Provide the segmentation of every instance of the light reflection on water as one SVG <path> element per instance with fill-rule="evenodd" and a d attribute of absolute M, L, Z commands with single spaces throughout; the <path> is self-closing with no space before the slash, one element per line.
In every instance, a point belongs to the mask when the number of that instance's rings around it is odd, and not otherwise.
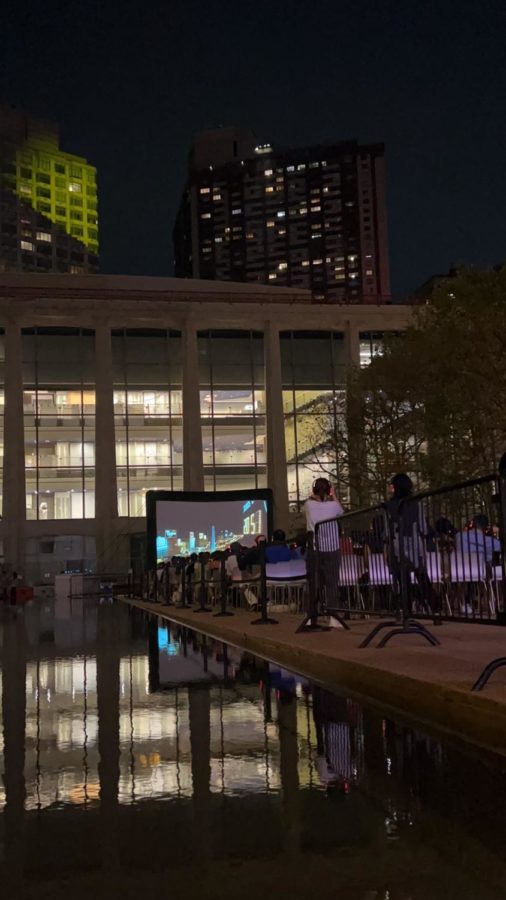
<path fill-rule="evenodd" d="M 466 858 L 469 853 L 471 876 L 480 873 L 480 896 L 501 896 L 494 887 L 506 873 L 501 832 L 506 794 L 503 774 L 419 732 L 387 720 L 380 714 L 217 641 L 130 613 L 126 607 L 77 601 L 28 608 L 14 616 L 7 610 L 2 623 L 2 701 L 0 805 L 4 866 L 30 874 L 51 866 L 52 875 L 59 872 L 61 844 L 65 845 L 65 870 L 107 866 L 118 859 L 126 869 L 140 864 L 136 854 L 156 819 L 157 835 L 170 828 L 172 846 L 158 859 L 152 840 L 144 849 L 157 867 L 194 853 L 206 858 L 280 858 L 288 851 L 295 868 L 315 853 L 373 853 L 374 865 L 350 898 L 385 897 L 386 893 L 367 894 L 376 864 L 393 885 L 391 897 L 452 896 L 447 887 L 436 893 L 442 869 L 448 869 L 460 897 L 467 896 Z M 405 863 L 413 852 L 431 859 L 431 893 L 417 893 L 423 886 Z M 408 893 L 394 893 L 402 873 Z"/>

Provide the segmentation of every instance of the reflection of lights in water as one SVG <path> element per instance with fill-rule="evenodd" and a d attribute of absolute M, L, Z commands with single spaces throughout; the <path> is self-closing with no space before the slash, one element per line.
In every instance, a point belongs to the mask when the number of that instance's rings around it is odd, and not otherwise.
<path fill-rule="evenodd" d="M 68 793 L 68 801 L 76 805 L 83 805 L 88 802 L 100 799 L 100 784 L 98 780 L 87 784 L 79 784 L 74 786 Z"/>
<path fill-rule="evenodd" d="M 143 768 L 148 767 L 155 767 L 161 764 L 161 757 L 159 752 L 153 752 L 149 754 L 139 754 L 138 759 L 139 763 Z"/>
<path fill-rule="evenodd" d="M 397 814 L 395 812 L 390 816 L 385 817 L 385 829 L 388 840 L 398 840 L 399 837 L 398 830 Z"/>
<path fill-rule="evenodd" d="M 164 652 L 169 656 L 178 656 L 181 644 L 177 641 L 169 641 L 169 629 L 162 627 L 158 627 L 158 646 L 159 650 Z"/>
<path fill-rule="evenodd" d="M 386 760 L 386 767 L 387 775 L 392 775 L 392 762 L 391 758 L 387 757 Z"/>

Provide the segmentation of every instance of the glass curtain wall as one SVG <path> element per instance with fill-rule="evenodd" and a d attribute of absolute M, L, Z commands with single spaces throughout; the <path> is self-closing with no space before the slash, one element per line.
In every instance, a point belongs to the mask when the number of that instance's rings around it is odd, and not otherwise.
<path fill-rule="evenodd" d="M 118 510 L 120 516 L 145 516 L 145 493 L 151 489 L 182 490 L 182 406 L 181 333 L 163 329 L 122 329 L 112 331 L 117 478 L 118 482 Z"/>
<path fill-rule="evenodd" d="M 256 331 L 214 331 L 202 332 L 198 335 L 202 440 L 205 483 L 206 490 L 227 490 L 264 487 L 266 483 L 265 399 L 263 335 Z"/>
<path fill-rule="evenodd" d="M 93 518 L 95 513 L 95 448 L 94 331 L 75 328 L 33 328 L 22 330 L 24 385 L 24 416 L 27 518 L 39 520 Z"/>
<path fill-rule="evenodd" d="M 344 336 L 341 332 L 280 332 L 282 370 L 284 419 L 289 500 L 292 509 L 300 508 L 311 492 L 312 483 L 319 475 L 338 477 L 336 470 L 340 444 L 345 438 L 345 425 L 346 377 Z"/>
<path fill-rule="evenodd" d="M 382 355 L 384 346 L 384 334 L 381 332 L 360 332 L 359 338 L 360 358 L 360 366 L 365 367 L 369 365 L 374 357 Z"/>

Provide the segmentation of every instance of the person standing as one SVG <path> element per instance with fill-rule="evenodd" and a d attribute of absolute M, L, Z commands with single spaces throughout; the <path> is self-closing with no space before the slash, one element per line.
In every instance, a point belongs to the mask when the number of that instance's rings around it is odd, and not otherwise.
<path fill-rule="evenodd" d="M 422 504 L 413 496 L 414 490 L 413 484 L 407 473 L 398 473 L 392 479 L 389 486 L 391 495 L 386 504 L 386 510 L 389 522 L 390 564 L 398 592 L 407 592 L 409 612 L 412 612 L 411 585 L 411 574 L 413 572 L 419 588 L 421 607 L 429 607 L 435 617 L 440 611 L 440 600 L 431 583 L 425 564 L 426 544 L 429 530 Z"/>
<path fill-rule="evenodd" d="M 339 587 L 338 583 L 340 562 L 339 528 L 336 520 L 317 529 L 318 524 L 330 520 L 335 520 L 343 514 L 343 509 L 329 480 L 321 476 L 314 482 L 313 491 L 305 504 L 307 535 L 307 563 L 309 598 L 309 618 L 311 627 L 317 625 L 318 601 L 326 607 L 331 607 L 334 599 L 337 600 Z"/>

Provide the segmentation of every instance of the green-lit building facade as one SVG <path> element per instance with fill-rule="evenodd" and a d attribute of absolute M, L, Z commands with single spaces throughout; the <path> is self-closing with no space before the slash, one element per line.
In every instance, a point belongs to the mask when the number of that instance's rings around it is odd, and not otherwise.
<path fill-rule="evenodd" d="M 98 271 L 99 253 L 98 210 L 96 168 L 80 157 L 60 150 L 58 130 L 54 124 L 29 117 L 18 109 L 0 105 L 0 272 L 26 271 L 31 272 L 57 272 L 73 274 L 94 273 Z"/>

